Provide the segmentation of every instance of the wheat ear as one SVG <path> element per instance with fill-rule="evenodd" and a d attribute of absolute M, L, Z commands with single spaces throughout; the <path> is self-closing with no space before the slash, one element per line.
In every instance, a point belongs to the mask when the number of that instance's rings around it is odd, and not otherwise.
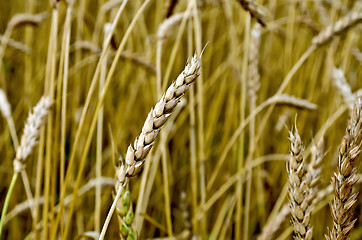
<path fill-rule="evenodd" d="M 333 75 L 333 83 L 336 88 L 338 91 L 342 96 L 345 103 L 349 108 L 351 110 L 353 109 L 354 101 L 354 99 L 351 88 L 346 79 L 344 75 L 344 73 L 342 69 L 334 67 L 332 77 Z"/>
<path fill-rule="evenodd" d="M 190 86 L 200 74 L 201 62 L 201 57 L 194 55 L 187 63 L 184 69 L 177 78 L 166 91 L 159 101 L 155 105 L 154 109 L 151 109 L 145 122 L 140 135 L 135 140 L 134 144 L 129 146 L 126 155 L 125 165 L 124 163 L 116 169 L 116 176 L 121 186 L 117 189 L 117 194 L 109 211 L 100 235 L 99 240 L 103 240 L 111 218 L 116 207 L 116 204 L 121 195 L 123 187 L 127 181 L 128 178 L 136 175 L 140 171 L 144 164 L 144 160 L 150 151 L 159 132 L 184 94 Z"/>
<path fill-rule="evenodd" d="M 42 97 L 38 103 L 33 109 L 33 112 L 30 112 L 24 127 L 24 132 L 21 138 L 20 146 L 17 149 L 16 153 L 16 157 L 14 161 L 14 171 L 19 172 L 25 167 L 25 163 L 26 159 L 32 151 L 35 146 L 37 142 L 37 139 L 40 133 L 40 128 L 45 122 L 46 118 L 49 113 L 52 102 L 49 97 Z"/>
<path fill-rule="evenodd" d="M 294 133 L 290 132 L 290 137 L 289 137 L 291 144 L 290 154 L 291 154 L 290 160 L 287 163 L 287 169 L 289 177 L 290 186 L 289 187 L 289 192 L 291 217 L 291 221 L 293 225 L 295 237 L 296 240 L 310 240 L 313 234 L 312 229 L 310 226 L 310 218 L 311 214 L 309 202 L 309 186 L 308 186 L 306 170 L 304 160 L 304 148 L 302 144 L 301 139 L 299 135 L 296 126 Z"/>
<path fill-rule="evenodd" d="M 169 0 L 167 8 L 166 18 L 172 17 L 171 16 L 173 13 L 174 9 L 176 6 L 178 2 L 178 0 Z"/>
<path fill-rule="evenodd" d="M 311 161 L 307 168 L 308 169 L 307 174 L 307 181 L 309 188 L 309 192 L 308 201 L 312 208 L 314 207 L 315 200 L 317 196 L 322 191 L 319 191 L 320 187 L 320 175 L 322 166 L 322 162 L 324 155 L 324 139 L 325 138 L 321 137 L 318 142 L 311 147 Z M 258 236 L 257 240 L 269 240 L 273 239 L 275 232 L 277 232 L 288 217 L 290 213 L 290 209 L 287 203 L 281 209 L 273 220 L 267 222 L 267 223 L 263 228 L 262 233 Z M 322 198 L 325 197 L 325 193 Z"/>
<path fill-rule="evenodd" d="M 360 150 L 362 135 L 362 101 L 359 97 L 355 102 L 355 103 L 350 120 L 346 129 L 346 133 L 339 148 L 338 167 L 332 178 L 332 184 L 334 188 L 334 198 L 332 202 L 330 202 L 330 209 L 333 220 L 333 229 L 328 228 L 328 232 L 325 236 L 327 240 L 332 240 L 336 239 L 341 240 L 349 239 L 349 235 L 357 219 L 352 220 L 353 216 L 352 208 L 357 199 L 357 193 L 352 194 L 353 185 L 358 181 L 358 177 L 356 176 L 357 170 L 356 163 Z"/>
<path fill-rule="evenodd" d="M 184 94 L 190 86 L 196 79 L 199 75 L 201 65 L 200 60 L 195 54 L 188 62 L 185 68 L 166 91 L 166 92 L 156 104 L 154 108 L 150 111 L 146 120 L 142 128 L 141 134 L 135 139 L 134 144 L 129 145 L 125 159 L 126 165 L 119 166 L 117 175 L 120 182 L 124 183 L 127 177 L 135 176 L 140 170 L 144 164 L 144 160 L 150 151 L 158 134 L 161 129 Z"/>
<path fill-rule="evenodd" d="M 354 26 L 361 22 L 362 22 L 362 12 L 360 11 L 353 11 L 348 14 L 339 20 L 335 23 L 329 26 L 318 34 L 317 36 L 313 38 L 312 43 L 314 46 L 319 47 L 323 45 L 328 43 L 334 36 L 339 35 Z"/>
<path fill-rule="evenodd" d="M 324 137 L 321 137 L 318 142 L 313 144 L 310 150 L 311 154 L 311 159 L 310 163 L 307 168 L 307 181 L 309 188 L 309 193 L 308 200 L 310 205 L 313 205 L 313 202 L 316 197 L 318 192 L 320 188 L 320 177 L 322 169 L 323 164 L 324 150 Z"/>
<path fill-rule="evenodd" d="M 250 99 L 251 97 L 250 102 L 256 102 L 257 98 L 257 93 L 260 88 L 260 81 L 259 66 L 260 38 L 261 32 L 260 25 L 256 23 L 253 27 L 251 33 L 251 40 L 249 52 L 249 57 L 248 62 L 249 60 L 248 79 L 249 79 L 248 84 L 248 92 Z"/>
<path fill-rule="evenodd" d="M 25 168 L 25 163 L 26 159 L 33 149 L 36 144 L 37 139 L 39 135 L 41 126 L 45 123 L 46 118 L 49 112 L 50 106 L 52 105 L 52 101 L 47 97 L 42 97 L 38 103 L 33 109 L 33 113 L 29 112 L 29 116 L 28 117 L 24 128 L 24 132 L 21 139 L 21 143 L 17 149 L 16 156 L 13 162 L 14 166 L 14 173 L 7 193 L 2 211 L 0 222 L 0 240 L 1 237 L 7 210 L 14 187 L 19 173 Z"/>
<path fill-rule="evenodd" d="M 240 0 L 238 1 L 245 10 L 246 11 L 250 13 L 251 17 L 255 19 L 264 27 L 266 26 L 265 18 L 265 14 L 264 13 L 261 9 L 260 6 L 257 5 L 254 0 Z"/>

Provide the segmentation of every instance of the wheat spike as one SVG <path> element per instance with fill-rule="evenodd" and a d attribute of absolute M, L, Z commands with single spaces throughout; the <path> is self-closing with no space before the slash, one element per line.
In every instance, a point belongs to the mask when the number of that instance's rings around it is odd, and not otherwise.
<path fill-rule="evenodd" d="M 314 46 L 319 47 L 323 45 L 328 43 L 334 36 L 339 35 L 344 32 L 348 30 L 350 28 L 356 25 L 362 21 L 362 12 L 360 11 L 353 11 L 348 14 L 339 20 L 335 23 L 330 25 L 325 29 L 319 33 L 316 37 L 313 38 L 312 43 Z"/>
<path fill-rule="evenodd" d="M 166 18 L 168 18 L 172 16 L 174 9 L 176 6 L 178 2 L 178 0 L 169 0 L 167 8 Z"/>
<path fill-rule="evenodd" d="M 42 97 L 35 107 L 33 108 L 33 112 L 29 112 L 27 120 L 24 127 L 24 132 L 22 136 L 20 145 L 17 149 L 16 153 L 16 157 L 14 161 L 14 172 L 20 172 L 25 166 L 25 161 L 26 159 L 32 151 L 35 146 L 37 142 L 37 139 L 40 133 L 40 128 L 45 122 L 46 118 L 49 113 L 52 102 L 49 97 Z"/>
<path fill-rule="evenodd" d="M 345 103 L 350 109 L 351 110 L 353 109 L 354 101 L 354 99 L 351 88 L 346 79 L 344 75 L 344 73 L 342 69 L 338 68 L 335 67 L 333 70 L 333 80 L 334 85 L 338 91 L 342 96 Z"/>
<path fill-rule="evenodd" d="M 291 221 L 293 225 L 294 231 L 295 236 L 293 237 L 297 240 L 308 240 L 312 239 L 312 229 L 310 226 L 310 222 L 311 212 L 309 202 L 309 185 L 308 187 L 306 172 L 304 160 L 304 148 L 301 141 L 300 137 L 296 128 L 295 127 L 294 135 L 291 131 L 290 134 L 291 148 L 290 152 L 291 156 L 289 161 L 287 163 L 287 169 L 289 177 L 290 186 L 289 187 L 290 208 L 291 214 Z"/>
<path fill-rule="evenodd" d="M 186 13 L 185 12 L 181 12 L 175 14 L 170 17 L 165 19 L 160 25 L 157 32 L 157 38 L 163 41 L 173 33 L 174 28 L 180 24 Z"/>
<path fill-rule="evenodd" d="M 240 0 L 238 1 L 245 10 L 250 13 L 251 17 L 254 18 L 264 27 L 266 26 L 265 18 L 265 14 L 264 13 L 261 9 L 260 6 L 257 5 L 254 0 Z"/>
<path fill-rule="evenodd" d="M 176 79 L 169 87 L 161 98 L 156 104 L 154 108 L 150 111 L 146 120 L 142 128 L 141 134 L 135 139 L 134 144 L 129 145 L 126 155 L 125 164 L 118 167 L 117 176 L 118 180 L 122 183 L 124 183 L 127 177 L 135 176 L 141 169 L 144 164 L 144 160 L 150 151 L 159 132 L 186 91 L 199 75 L 199 73 L 201 66 L 200 58 L 195 55 L 188 62 L 185 68 Z"/>
<path fill-rule="evenodd" d="M 322 169 L 324 153 L 324 139 L 322 136 L 317 143 L 318 144 L 313 144 L 310 150 L 311 154 L 311 161 L 309 165 L 308 164 L 307 179 L 310 193 L 309 194 L 309 204 L 312 204 L 314 200 L 317 196 L 320 186 L 320 177 Z"/>
<path fill-rule="evenodd" d="M 256 102 L 257 97 L 257 93 L 260 87 L 260 83 L 259 66 L 259 55 L 260 41 L 260 37 L 261 33 L 259 24 L 255 24 L 252 29 L 251 34 L 251 40 L 249 52 L 249 58 L 248 79 L 248 84 L 249 84 L 248 88 L 248 92 L 251 99 L 251 102 Z"/>
<path fill-rule="evenodd" d="M 358 181 L 356 163 L 360 150 L 362 135 L 362 101 L 359 97 L 355 102 L 355 103 L 350 120 L 346 129 L 346 133 L 339 148 L 338 167 L 332 178 L 332 184 L 334 188 L 334 198 L 332 202 L 330 202 L 330 209 L 333 221 L 333 229 L 328 228 L 328 232 L 325 236 L 327 240 L 344 240 L 349 239 L 349 235 L 357 219 L 352 220 L 353 216 L 352 208 L 357 199 L 357 193 L 352 194 L 353 185 Z"/>

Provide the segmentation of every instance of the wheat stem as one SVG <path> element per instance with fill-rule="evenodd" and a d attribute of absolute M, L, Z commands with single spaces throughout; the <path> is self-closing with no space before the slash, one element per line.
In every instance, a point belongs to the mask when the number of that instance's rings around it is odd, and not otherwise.
<path fill-rule="evenodd" d="M 4 223 L 7 210 L 10 200 L 18 175 L 18 172 L 14 172 L 9 188 L 9 189 L 6 196 L 4 204 L 2 211 L 0 223 L 0 239 L 1 239 Z"/>
<path fill-rule="evenodd" d="M 122 183 L 124 184 L 120 184 L 118 188 L 117 193 L 115 197 L 111 207 L 108 213 L 104 224 L 102 228 L 100 236 L 98 239 L 99 240 L 103 240 L 105 236 L 108 226 L 112 217 L 114 211 L 116 207 L 122 193 L 122 191 L 124 187 L 127 183 L 128 180 L 127 180 Z"/>

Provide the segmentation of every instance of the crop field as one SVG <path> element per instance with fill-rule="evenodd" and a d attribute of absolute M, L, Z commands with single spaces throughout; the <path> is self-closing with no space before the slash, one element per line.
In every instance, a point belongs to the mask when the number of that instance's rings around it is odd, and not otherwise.
<path fill-rule="evenodd" d="M 1 0 L 0 20 L 0 240 L 35 239 L 53 240 L 78 239 L 124 239 L 199 240 L 203 239 L 270 240 L 296 239 L 362 240 L 362 160 L 360 156 L 362 135 L 362 0 L 62 0 Z"/>

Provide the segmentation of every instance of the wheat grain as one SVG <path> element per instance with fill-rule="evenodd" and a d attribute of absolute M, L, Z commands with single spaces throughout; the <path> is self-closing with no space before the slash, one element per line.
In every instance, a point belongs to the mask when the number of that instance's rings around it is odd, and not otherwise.
<path fill-rule="evenodd" d="M 313 232 L 310 226 L 310 217 L 311 215 L 309 201 L 308 203 L 309 195 L 309 187 L 307 182 L 305 165 L 304 160 L 304 148 L 302 144 L 301 140 L 296 127 L 294 133 L 290 132 L 291 149 L 290 152 L 291 156 L 289 161 L 287 163 L 287 169 L 289 177 L 290 186 L 289 187 L 289 192 L 291 217 L 291 221 L 293 225 L 295 237 L 296 240 L 311 240 Z"/>
<path fill-rule="evenodd" d="M 357 219 L 352 220 L 353 216 L 352 208 L 357 199 L 357 193 L 352 194 L 353 185 L 358 181 L 358 177 L 356 175 L 357 170 L 356 163 L 360 150 L 362 135 L 362 101 L 359 97 L 355 102 L 354 108 L 346 130 L 346 134 L 343 139 L 339 149 L 338 166 L 337 170 L 332 178 L 332 184 L 334 187 L 334 198 L 332 202 L 330 202 L 330 209 L 333 221 L 333 229 L 328 228 L 328 232 L 325 236 L 327 240 L 332 240 L 336 239 L 341 240 L 349 239 L 349 235 Z"/>

